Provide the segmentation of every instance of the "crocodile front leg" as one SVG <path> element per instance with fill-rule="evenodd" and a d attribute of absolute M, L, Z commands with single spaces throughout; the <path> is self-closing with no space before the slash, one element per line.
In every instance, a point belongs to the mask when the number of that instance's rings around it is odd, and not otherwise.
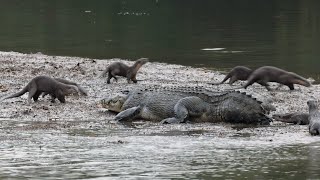
<path fill-rule="evenodd" d="M 127 121 L 134 120 L 134 119 L 139 117 L 140 115 L 141 109 L 140 105 L 139 107 L 133 107 L 125 110 L 116 115 L 114 120 L 117 121 Z"/>

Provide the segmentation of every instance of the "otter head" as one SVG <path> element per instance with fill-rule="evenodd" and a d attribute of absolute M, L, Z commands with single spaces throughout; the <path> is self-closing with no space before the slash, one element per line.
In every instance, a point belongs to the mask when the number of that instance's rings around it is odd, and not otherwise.
<path fill-rule="evenodd" d="M 149 60 L 148 58 L 141 58 L 135 61 L 142 65 L 150 61 Z"/>
<path fill-rule="evenodd" d="M 109 111 L 120 112 L 121 112 L 122 107 L 127 98 L 127 95 L 120 94 L 115 96 L 114 96 L 110 98 L 105 98 L 101 100 L 100 101 L 101 106 L 104 108 L 108 109 Z"/>
<path fill-rule="evenodd" d="M 317 110 L 318 109 L 317 102 L 314 100 L 310 100 L 306 102 L 308 103 L 307 104 L 309 108 L 309 113 L 310 111 L 311 110 Z"/>
<path fill-rule="evenodd" d="M 288 72 L 293 78 L 291 79 L 292 83 L 302 85 L 308 87 L 312 86 L 311 85 L 311 84 L 308 80 L 303 77 L 298 75 L 298 74 L 292 72 Z"/>

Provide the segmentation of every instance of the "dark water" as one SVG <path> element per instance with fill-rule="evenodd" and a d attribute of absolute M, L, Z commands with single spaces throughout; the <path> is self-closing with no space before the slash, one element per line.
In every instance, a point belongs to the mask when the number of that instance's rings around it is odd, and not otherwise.
<path fill-rule="evenodd" d="M 137 1 L 121 0 L 110 0 L 106 1 L 98 0 L 57 0 L 53 1 L 45 0 L 34 0 L 30 1 L 18 0 L 1 0 L 0 13 L 0 51 L 16 51 L 28 53 L 40 52 L 51 55 L 61 55 L 100 58 L 111 58 L 116 57 L 130 59 L 141 57 L 148 57 L 156 61 L 220 69 L 231 68 L 237 65 L 246 65 L 253 68 L 264 65 L 272 65 L 319 79 L 320 33 L 320 1 L 314 0 L 307 1 L 299 0 L 206 0 L 199 1 L 189 0 L 141 0 Z M 211 48 L 225 48 L 219 50 Z M 211 50 L 202 50 L 210 47 Z"/>

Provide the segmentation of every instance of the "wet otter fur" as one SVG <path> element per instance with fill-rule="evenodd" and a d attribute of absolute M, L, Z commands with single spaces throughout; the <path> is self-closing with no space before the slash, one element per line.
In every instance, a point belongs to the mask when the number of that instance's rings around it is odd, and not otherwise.
<path fill-rule="evenodd" d="M 263 86 L 265 86 L 267 90 L 271 90 L 269 86 L 268 82 L 276 82 L 287 86 L 291 89 L 289 90 L 294 90 L 294 84 L 297 84 L 309 87 L 311 86 L 311 83 L 307 80 L 301 76 L 300 76 L 295 73 L 286 71 L 282 69 L 276 67 L 270 66 L 264 66 L 259 68 L 252 72 L 252 73 L 249 77 L 247 83 L 243 86 L 245 89 L 249 86 L 256 82 Z"/>
<path fill-rule="evenodd" d="M 247 80 L 250 75 L 250 74 L 254 71 L 249 68 L 244 66 L 236 66 L 230 71 L 220 83 L 216 83 L 215 85 L 223 84 L 223 83 L 229 79 L 229 82 L 227 82 L 231 85 L 235 82 L 239 80 Z"/>
<path fill-rule="evenodd" d="M 53 79 L 64 84 L 76 86 L 78 89 L 80 94 L 84 96 L 87 96 L 88 94 L 88 92 L 82 87 L 76 83 L 65 79 L 59 78 L 55 78 Z M 44 92 L 42 93 L 42 97 L 46 96 L 48 93 Z"/>
<path fill-rule="evenodd" d="M 320 135 L 320 114 L 319 109 L 317 105 L 316 101 L 312 100 L 306 101 L 309 108 L 309 133 L 312 135 Z"/>
<path fill-rule="evenodd" d="M 136 60 L 134 64 L 131 66 L 129 66 L 121 62 L 115 62 L 111 64 L 101 73 L 100 77 L 102 77 L 108 74 L 107 83 L 110 84 L 110 79 L 113 78 L 117 81 L 116 75 L 121 76 L 128 78 L 127 79 L 128 83 L 131 81 L 135 83 L 137 83 L 136 75 L 141 66 L 148 62 L 148 58 L 141 58 L 137 60 Z"/>
<path fill-rule="evenodd" d="M 77 93 L 78 91 L 77 87 L 72 85 L 68 85 L 57 81 L 50 77 L 46 76 L 38 76 L 34 78 L 22 89 L 22 90 L 16 93 L 6 97 L 0 100 L 2 101 L 6 99 L 17 97 L 21 96 L 27 92 L 29 92 L 28 98 L 28 102 L 30 105 L 31 101 L 31 97 L 36 102 L 41 94 L 42 92 L 47 93 L 51 95 L 53 99 L 52 100 L 53 102 L 56 97 L 61 103 L 65 103 L 65 96 L 73 93 Z"/>

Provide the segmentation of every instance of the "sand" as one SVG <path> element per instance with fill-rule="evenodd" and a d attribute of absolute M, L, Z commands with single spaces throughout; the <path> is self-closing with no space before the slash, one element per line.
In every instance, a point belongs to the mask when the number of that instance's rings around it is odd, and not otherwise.
<path fill-rule="evenodd" d="M 112 120 L 115 114 L 111 113 L 104 109 L 97 106 L 97 102 L 102 98 L 110 96 L 124 89 L 140 88 L 146 86 L 158 85 L 167 86 L 173 85 L 188 86 L 203 86 L 215 90 L 220 90 L 240 87 L 244 82 L 237 81 L 233 86 L 226 84 L 217 86 L 208 84 L 221 81 L 224 77 L 224 73 L 203 68 L 195 68 L 187 66 L 154 62 L 150 58 L 150 62 L 144 65 L 138 73 L 137 79 L 142 80 L 135 84 L 128 84 L 125 78 L 120 77 L 117 83 L 113 79 L 110 84 L 106 84 L 106 78 L 98 78 L 99 75 L 110 63 L 118 61 L 128 64 L 133 64 L 133 60 L 113 59 L 95 59 L 76 57 L 50 56 L 39 53 L 35 54 L 25 54 L 14 52 L 0 52 L 0 64 L 1 71 L 0 92 L 0 96 L 3 97 L 19 91 L 34 77 L 40 75 L 63 78 L 76 82 L 88 91 L 89 96 L 67 96 L 65 105 L 59 102 L 51 103 L 49 97 L 39 98 L 39 101 L 31 104 L 27 104 L 27 93 L 21 97 L 4 100 L 0 104 L 1 108 L 0 113 L 0 120 L 11 120 L 14 122 L 21 122 L 19 125 L 15 124 L 5 126 L 17 129 L 60 129 L 71 128 L 80 124 L 86 127 L 93 127 L 98 122 L 118 128 Z M 320 99 L 319 85 L 314 85 L 308 88 L 299 85 L 295 85 L 296 90 L 290 92 L 288 87 L 284 86 L 277 90 L 269 92 L 263 87 L 258 84 L 254 85 L 242 90 L 262 101 L 267 101 L 272 103 L 276 107 L 276 111 L 272 112 L 271 115 L 275 113 L 302 112 L 308 112 L 307 99 Z M 265 134 L 273 134 L 269 136 L 279 133 L 299 133 L 298 139 L 302 136 L 308 136 L 307 126 L 294 126 L 279 122 L 273 122 L 270 127 L 266 128 L 262 127 L 257 130 L 250 130 L 260 135 L 262 130 Z M 168 126 L 168 127 L 178 129 L 196 128 L 200 125 L 191 126 L 187 125 Z M 272 83 L 272 88 L 278 87 L 276 83 Z M 158 124 L 154 125 L 164 127 L 164 125 Z M 280 129 L 271 127 L 284 127 Z M 25 124 L 22 122 L 34 122 Z M 230 127 L 229 131 L 234 131 Z M 207 127 L 200 127 L 204 129 Z"/>

